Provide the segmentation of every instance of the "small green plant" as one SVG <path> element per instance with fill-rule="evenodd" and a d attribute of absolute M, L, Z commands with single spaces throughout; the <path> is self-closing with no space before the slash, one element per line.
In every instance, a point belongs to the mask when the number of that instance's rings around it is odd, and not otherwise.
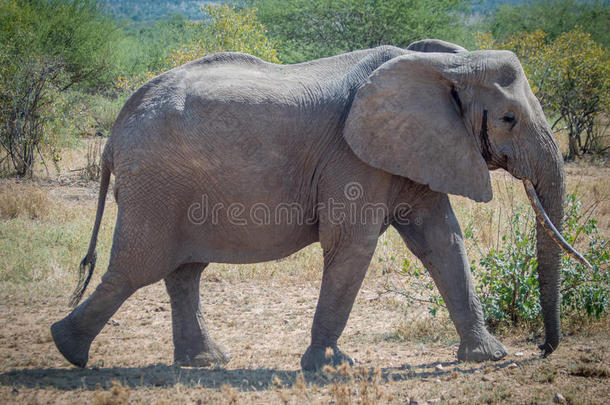
<path fill-rule="evenodd" d="M 487 251 L 477 265 L 473 260 L 471 269 L 477 278 L 477 293 L 481 300 L 488 325 L 493 329 L 503 326 L 513 326 L 526 322 L 535 326 L 540 318 L 540 312 L 537 270 L 535 226 L 534 215 L 522 206 L 517 207 L 511 218 L 511 226 L 501 238 L 503 246 Z M 582 317 L 599 319 L 609 311 L 610 283 L 608 241 L 600 235 L 596 220 L 591 217 L 592 209 L 584 210 L 576 191 L 567 196 L 564 235 L 573 246 L 581 238 L 588 238 L 584 254 L 592 265 L 592 269 L 586 268 L 567 256 L 562 259 L 562 297 L 561 306 L 563 317 Z M 465 236 L 477 245 L 476 232 L 469 227 Z"/>
<path fill-rule="evenodd" d="M 471 269 L 478 279 L 477 292 L 483 306 L 486 318 L 490 326 L 494 327 L 501 323 L 509 321 L 514 324 L 521 320 L 532 321 L 536 319 L 540 311 L 537 284 L 537 269 L 535 245 L 536 239 L 534 221 L 531 215 L 527 214 L 523 207 L 518 207 L 511 219 L 509 231 L 501 237 L 503 248 L 492 248 L 481 259 L 479 263 L 482 268 L 477 268 L 474 260 Z M 472 239 L 476 238 L 476 232 L 471 232 L 466 235 Z"/>
<path fill-rule="evenodd" d="M 573 246 L 580 237 L 588 239 L 586 257 L 592 265 L 592 269 L 587 269 L 581 264 L 568 257 L 564 257 L 562 267 L 563 289 L 562 310 L 566 313 L 583 314 L 583 312 L 590 318 L 600 318 L 610 310 L 610 273 L 608 266 L 610 259 L 610 252 L 608 248 L 609 241 L 602 236 L 599 232 L 596 219 L 591 216 L 592 209 L 584 210 L 581 201 L 577 199 L 575 192 L 567 196 L 565 227 L 567 239 Z"/>

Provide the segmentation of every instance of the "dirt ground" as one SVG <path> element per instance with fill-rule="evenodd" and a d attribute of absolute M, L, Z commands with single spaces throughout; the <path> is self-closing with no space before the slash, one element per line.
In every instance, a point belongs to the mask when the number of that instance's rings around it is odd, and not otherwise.
<path fill-rule="evenodd" d="M 395 296 L 380 293 L 384 279 L 370 273 L 359 294 L 348 324 L 339 343 L 341 348 L 356 359 L 356 366 L 330 369 L 318 374 L 302 373 L 298 362 L 307 345 L 321 278 L 321 258 L 315 246 L 290 258 L 251 267 L 212 264 L 205 272 L 201 285 L 202 306 L 213 337 L 231 353 L 231 360 L 227 365 L 208 368 L 189 368 L 173 366 L 170 304 L 162 282 L 140 290 L 125 303 L 92 344 L 87 369 L 72 367 L 55 348 L 49 330 L 51 324 L 70 312 L 66 302 L 74 286 L 74 276 L 65 281 L 59 269 L 40 283 L 0 289 L 0 403 L 30 404 L 81 403 L 107 404 L 154 403 L 366 404 L 387 403 L 583 403 L 604 404 L 610 402 L 610 329 L 608 320 L 566 337 L 559 350 L 547 359 L 542 359 L 536 346 L 542 337 L 516 331 L 500 337 L 511 353 L 499 362 L 457 363 L 458 338 L 448 320 L 429 317 L 426 308 L 408 308 Z M 68 180 L 61 182 L 39 181 L 36 186 L 63 211 L 84 211 L 88 222 L 78 229 L 85 247 L 90 235 L 82 230 L 90 227 L 97 197 L 96 184 Z M 111 227 L 117 206 L 109 200 L 105 225 Z M 87 294 L 93 290 L 103 270 L 103 258 Z M 48 221 L 78 221 L 78 212 Z M 101 240 L 97 253 L 109 250 L 107 241 Z M 77 256 L 86 251 L 79 245 L 75 249 Z M 397 333 L 402 327 L 416 332 Z M 287 269 L 281 276 L 273 276 L 282 269 Z"/>
<path fill-rule="evenodd" d="M 134 402 L 153 403 L 355 403 L 437 403 L 550 403 L 558 392 L 571 403 L 606 403 L 610 395 L 608 380 L 608 330 L 589 336 L 567 336 L 560 350 L 547 359 L 541 359 L 533 341 L 525 336 L 503 338 L 511 354 L 500 362 L 460 363 L 456 361 L 457 338 L 425 343 L 395 340 L 390 333 L 405 315 L 394 307 L 390 299 L 380 298 L 365 286 L 359 296 L 340 345 L 358 360 L 353 369 L 315 375 L 299 371 L 299 358 L 307 346 L 318 289 L 309 283 L 279 284 L 272 281 L 264 282 L 202 281 L 201 288 L 203 306 L 214 337 L 231 352 L 232 360 L 224 367 L 202 368 L 183 368 L 172 366 L 171 318 L 168 298 L 161 283 L 142 289 L 128 300 L 92 344 L 88 368 L 81 369 L 70 366 L 54 347 L 49 332 L 49 324 L 67 314 L 66 296 L 34 297 L 13 295 L 5 297 L 0 307 L 0 403 L 88 403 L 105 404 Z"/>

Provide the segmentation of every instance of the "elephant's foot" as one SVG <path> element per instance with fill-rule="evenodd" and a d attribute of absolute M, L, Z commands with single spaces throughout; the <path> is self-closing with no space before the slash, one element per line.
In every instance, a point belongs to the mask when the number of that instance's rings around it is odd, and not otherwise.
<path fill-rule="evenodd" d="M 197 353 L 180 353 L 182 354 L 175 353 L 175 363 L 180 366 L 201 367 L 208 367 L 214 365 L 222 365 L 228 363 L 230 359 L 230 356 L 227 351 L 214 343 L 208 344 L 208 349 Z"/>
<path fill-rule="evenodd" d="M 495 361 L 501 359 L 507 355 L 507 350 L 503 344 L 486 331 L 484 333 L 478 334 L 474 338 L 462 339 L 457 355 L 459 361 L 465 361 L 478 362 L 491 360 Z"/>
<path fill-rule="evenodd" d="M 326 365 L 338 366 L 344 363 L 352 365 L 354 364 L 354 360 L 343 352 L 336 346 L 325 347 L 315 346 L 309 346 L 305 353 L 301 359 L 301 367 L 306 371 L 312 371 L 316 372 L 321 370 Z"/>
<path fill-rule="evenodd" d="M 51 334 L 56 345 L 61 354 L 71 363 L 79 367 L 84 368 L 87 363 L 89 350 L 92 340 L 75 332 L 74 328 L 70 325 L 70 321 L 67 317 L 51 325 Z"/>

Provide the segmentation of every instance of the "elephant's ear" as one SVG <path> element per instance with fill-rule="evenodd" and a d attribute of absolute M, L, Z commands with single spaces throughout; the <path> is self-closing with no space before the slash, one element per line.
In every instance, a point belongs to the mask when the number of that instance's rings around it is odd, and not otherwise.
<path fill-rule="evenodd" d="M 357 156 L 369 165 L 429 186 L 432 190 L 465 196 L 477 201 L 488 202 L 492 197 L 492 193 L 488 168 L 480 152 L 473 132 L 466 129 L 460 98 L 456 86 L 459 81 L 459 62 L 465 58 L 454 55 L 435 53 L 421 53 L 401 56 L 388 61 L 375 70 L 356 94 L 344 128 L 345 139 Z"/>

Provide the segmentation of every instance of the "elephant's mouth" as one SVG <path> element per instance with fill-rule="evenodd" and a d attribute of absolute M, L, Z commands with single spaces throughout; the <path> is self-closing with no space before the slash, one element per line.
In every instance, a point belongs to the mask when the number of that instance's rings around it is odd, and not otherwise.
<path fill-rule="evenodd" d="M 525 189 L 525 190 L 536 216 L 537 221 L 547 233 L 553 242 L 563 249 L 566 253 L 584 265 L 591 268 L 590 263 L 577 251 L 567 242 L 552 223 L 545 211 L 539 199 L 534 186 L 529 179 L 522 179 Z"/>

